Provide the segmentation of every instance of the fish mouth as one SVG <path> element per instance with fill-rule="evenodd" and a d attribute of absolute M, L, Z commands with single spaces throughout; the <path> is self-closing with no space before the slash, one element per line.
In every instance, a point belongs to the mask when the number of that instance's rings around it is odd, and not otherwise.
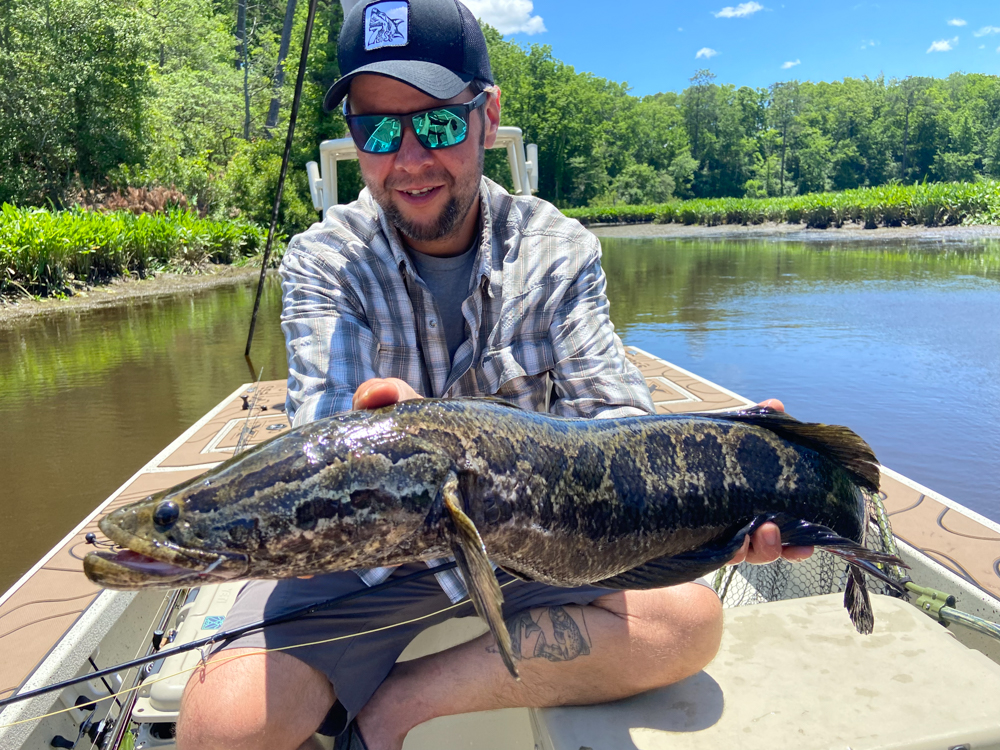
<path fill-rule="evenodd" d="M 101 550 L 88 553 L 84 559 L 84 572 L 91 581 L 105 588 L 121 590 L 134 590 L 148 588 L 177 588 L 229 581 L 246 575 L 249 569 L 249 556 L 240 553 L 211 552 L 187 548 L 165 540 L 153 539 L 131 533 L 114 522 L 116 513 L 112 513 L 101 520 L 99 526 L 102 532 L 121 549 L 112 551 Z"/>

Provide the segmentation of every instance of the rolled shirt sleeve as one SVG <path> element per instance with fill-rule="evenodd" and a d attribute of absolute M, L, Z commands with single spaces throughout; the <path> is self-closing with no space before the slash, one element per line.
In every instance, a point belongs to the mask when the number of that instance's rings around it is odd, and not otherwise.
<path fill-rule="evenodd" d="M 563 416 L 582 416 L 592 418 L 612 418 L 656 413 L 646 382 L 638 370 L 626 357 L 623 344 L 615 332 L 609 313 L 609 304 L 606 294 L 606 277 L 600 262 L 600 245 L 596 236 L 590 235 L 589 247 L 581 248 L 589 257 L 567 291 L 553 317 L 550 332 L 556 366 L 553 372 L 553 382 L 557 397 L 550 406 L 551 412 Z"/>
<path fill-rule="evenodd" d="M 351 409 L 353 393 L 362 382 L 378 376 L 374 366 L 378 353 L 378 343 L 369 326 L 359 301 L 342 269 L 337 269 L 322 256 L 294 244 L 285 255 L 281 267 L 283 309 L 281 326 L 285 337 L 289 369 L 286 409 L 295 426 Z"/>

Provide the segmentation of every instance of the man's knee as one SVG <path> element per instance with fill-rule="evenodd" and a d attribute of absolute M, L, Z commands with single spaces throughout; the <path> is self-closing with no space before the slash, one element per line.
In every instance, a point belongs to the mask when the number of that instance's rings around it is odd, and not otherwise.
<path fill-rule="evenodd" d="M 660 589 L 624 592 L 620 598 L 610 599 L 605 607 L 628 620 L 631 637 L 643 643 L 644 650 L 653 657 L 648 666 L 650 678 L 660 685 L 670 684 L 696 673 L 708 665 L 718 652 L 722 635 L 722 606 L 717 594 L 706 586 L 691 583 Z"/>
<path fill-rule="evenodd" d="M 204 669 L 196 670 L 188 681 L 182 700 L 177 729 L 177 747 L 181 750 L 212 750 L 216 748 L 264 748 L 275 750 L 296 748 L 316 730 L 334 700 L 333 689 L 324 675 L 289 655 L 281 653 L 266 653 L 258 649 L 231 649 L 216 654 Z"/>

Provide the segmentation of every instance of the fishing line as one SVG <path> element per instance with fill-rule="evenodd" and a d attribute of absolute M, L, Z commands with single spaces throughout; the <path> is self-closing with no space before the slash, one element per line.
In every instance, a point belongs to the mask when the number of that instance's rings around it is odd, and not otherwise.
<path fill-rule="evenodd" d="M 466 597 L 458 602 L 433 612 L 407 620 L 356 633 L 337 636 L 312 642 L 258 650 L 251 653 L 247 653 L 213 659 L 212 664 L 218 665 L 244 658 L 258 656 L 265 653 L 280 652 L 304 647 L 321 645 L 338 641 L 377 633 L 428 619 L 469 603 Z M 95 705 L 101 701 L 115 699 L 146 686 L 170 679 L 206 666 L 202 661 L 194 666 L 186 668 L 171 674 L 146 680 L 139 684 L 108 695 L 92 700 Z M 34 721 L 40 720 L 79 709 L 79 706 L 72 706 L 45 714 L 0 725 L 0 730 Z M 172 651 L 168 656 L 185 651 L 193 650 L 188 643 Z M 41 691 L 50 692 L 61 686 L 55 684 Z M 428 570 L 434 572 L 438 572 L 447 566 L 443 565 Z M 411 575 L 396 580 L 402 582 L 413 579 Z M 503 588 L 515 582 L 515 579 L 499 585 Z M 161 651 L 156 657 L 166 658 Z M 128 668 L 120 664 L 116 669 Z M 244 632 L 243 627 L 233 631 Z M 92 679 L 94 675 L 86 675 L 87 679 Z M 36 695 L 40 691 L 34 691 L 29 695 Z M 419 571 L 422 578 L 425 571 Z"/>
<path fill-rule="evenodd" d="M 397 578 L 391 578 L 383 583 L 368 587 L 310 605 L 304 606 L 286 613 L 228 630 L 217 632 L 209 636 L 178 646 L 158 651 L 152 654 L 94 672 L 68 679 L 58 683 L 11 696 L 0 700 L 0 710 L 8 705 L 77 684 L 109 675 L 119 671 L 153 662 L 163 658 L 229 640 L 251 631 L 297 619 L 325 609 L 431 575 L 453 569 L 457 564 L 453 561 L 437 566 L 428 568 Z"/>

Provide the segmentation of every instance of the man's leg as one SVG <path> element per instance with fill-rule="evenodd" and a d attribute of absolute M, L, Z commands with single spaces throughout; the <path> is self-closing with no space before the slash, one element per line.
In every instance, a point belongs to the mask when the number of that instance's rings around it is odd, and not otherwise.
<path fill-rule="evenodd" d="M 334 693 L 327 676 L 296 658 L 281 652 L 264 653 L 261 649 L 235 649 L 214 653 L 203 673 L 197 671 L 188 682 L 183 698 L 177 729 L 178 750 L 236 750 L 297 748 L 316 731 L 334 701 Z"/>
<path fill-rule="evenodd" d="M 600 597 L 588 606 L 543 607 L 515 615 L 507 622 L 515 640 L 521 682 L 514 681 L 495 652 L 491 634 L 446 651 L 396 665 L 359 715 L 357 724 L 370 750 L 394 750 L 400 748 L 404 737 L 412 727 L 439 716 L 510 707 L 586 704 L 618 699 L 678 681 L 701 670 L 716 655 L 722 635 L 722 608 L 716 593 L 701 585 L 689 584 L 663 589 L 614 593 Z"/>

